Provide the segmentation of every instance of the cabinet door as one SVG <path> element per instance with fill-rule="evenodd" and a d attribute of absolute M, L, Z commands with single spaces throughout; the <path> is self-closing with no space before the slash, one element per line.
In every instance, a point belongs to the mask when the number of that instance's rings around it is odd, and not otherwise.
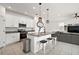
<path fill-rule="evenodd" d="M 13 22 L 12 20 L 12 16 L 8 14 L 7 13 L 5 19 L 6 17 L 6 27 L 11 27 Z"/>
<path fill-rule="evenodd" d="M 65 38 L 64 36 L 65 42 L 70 43 L 72 42 L 72 35 L 68 34 L 65 34 Z"/>
<path fill-rule="evenodd" d="M 20 39 L 20 34 L 19 33 L 16 33 L 12 34 L 12 41 L 15 42 L 19 41 Z"/>
<path fill-rule="evenodd" d="M 1 47 L 5 45 L 5 31 L 4 33 L 5 29 L 5 19 L 4 18 L 0 16 L 0 47 Z"/>
<path fill-rule="evenodd" d="M 71 43 L 72 41 L 72 35 L 64 33 L 60 33 L 58 39 L 58 41 L 66 42 L 67 43 Z"/>
<path fill-rule="evenodd" d="M 18 27 L 18 25 L 19 21 L 17 20 L 19 20 L 17 16 L 13 16 L 13 20 L 12 18 L 13 23 L 13 27 Z"/>
<path fill-rule="evenodd" d="M 6 14 L 6 27 L 18 27 L 18 17 L 14 15 L 8 14 Z"/>
<path fill-rule="evenodd" d="M 72 44 L 78 44 L 79 46 L 79 35 L 72 35 Z"/>
<path fill-rule="evenodd" d="M 10 44 L 12 39 L 10 35 L 11 34 L 6 34 L 6 45 Z"/>
<path fill-rule="evenodd" d="M 17 42 L 21 39 L 19 38 L 20 34 L 18 33 L 9 33 L 11 34 L 6 34 L 6 39 L 7 37 L 6 44 L 10 44 L 16 42 Z"/>

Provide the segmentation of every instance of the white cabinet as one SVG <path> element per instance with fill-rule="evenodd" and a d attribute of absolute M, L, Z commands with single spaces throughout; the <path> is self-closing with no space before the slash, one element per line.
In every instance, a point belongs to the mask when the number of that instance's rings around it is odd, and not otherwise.
<path fill-rule="evenodd" d="M 5 31 L 4 33 L 5 29 L 5 23 L 4 18 L 0 16 L 0 47 L 3 47 L 5 44 Z"/>
<path fill-rule="evenodd" d="M 19 23 L 26 24 L 27 24 L 27 27 L 33 27 L 32 23 L 33 19 L 34 18 L 30 18 L 32 17 L 22 15 L 8 11 L 7 11 L 5 16 L 6 20 L 6 27 L 19 27 Z"/>
<path fill-rule="evenodd" d="M 20 33 L 7 33 L 6 36 L 6 45 L 17 42 L 20 40 Z"/>
<path fill-rule="evenodd" d="M 18 17 L 14 15 L 10 14 L 6 14 L 6 18 L 5 16 L 6 20 L 6 27 L 18 27 Z"/>
<path fill-rule="evenodd" d="M 4 46 L 5 44 L 4 45 L 5 41 L 5 17 L 4 19 L 5 12 L 5 8 L 1 6 L 0 7 L 0 48 Z"/>
<path fill-rule="evenodd" d="M 0 6 L 0 16 L 3 16 L 4 18 L 5 14 L 5 8 L 2 6 Z"/>

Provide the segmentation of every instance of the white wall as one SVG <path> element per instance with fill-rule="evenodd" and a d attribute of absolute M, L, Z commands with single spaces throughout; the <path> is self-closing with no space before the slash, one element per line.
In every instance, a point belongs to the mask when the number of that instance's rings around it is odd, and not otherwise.
<path fill-rule="evenodd" d="M 79 13 L 79 4 L 75 3 L 70 4 L 72 3 L 68 4 L 69 3 L 62 3 L 64 4 L 60 3 L 61 4 L 57 3 L 59 4 L 56 3 L 51 5 L 52 9 L 50 12 L 49 17 L 50 22 L 51 23 L 47 24 L 47 31 L 58 31 L 56 30 L 62 31 L 59 25 L 60 23 L 69 24 L 79 23 L 79 18 L 76 20 L 74 17 L 74 13 L 77 12 Z"/>

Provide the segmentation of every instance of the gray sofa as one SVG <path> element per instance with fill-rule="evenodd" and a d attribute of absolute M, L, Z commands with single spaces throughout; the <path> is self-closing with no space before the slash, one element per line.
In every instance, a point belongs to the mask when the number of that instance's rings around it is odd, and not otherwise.
<path fill-rule="evenodd" d="M 79 34 L 77 33 L 78 34 L 72 33 L 67 33 L 59 32 L 54 33 L 56 34 L 52 34 L 52 38 L 53 36 L 57 36 L 57 40 L 60 41 L 68 43 L 73 44 L 79 45 Z"/>

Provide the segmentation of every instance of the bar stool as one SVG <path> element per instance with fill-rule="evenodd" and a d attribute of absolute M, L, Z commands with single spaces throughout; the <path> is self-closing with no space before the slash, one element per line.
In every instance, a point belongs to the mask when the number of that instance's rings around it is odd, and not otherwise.
<path fill-rule="evenodd" d="M 48 47 L 51 48 L 52 48 L 53 42 L 52 43 L 52 38 L 47 38 L 48 43 Z"/>
<path fill-rule="evenodd" d="M 56 41 L 57 41 L 57 37 L 51 37 L 51 38 L 47 38 L 49 47 L 52 48 L 52 45 L 53 45 L 53 40 L 54 40 L 54 48 L 56 44 Z M 50 43 L 51 42 L 51 43 Z M 51 45 L 50 45 L 51 44 Z"/>
<path fill-rule="evenodd" d="M 52 38 L 54 41 L 54 45 L 56 45 L 57 41 L 57 37 L 52 37 Z"/>
<path fill-rule="evenodd" d="M 51 36 L 52 40 L 54 40 L 54 46 L 56 45 L 57 39 L 57 35 L 56 34 L 52 34 Z M 53 42 L 53 41 L 52 41 L 52 42 Z"/>
<path fill-rule="evenodd" d="M 45 50 L 47 41 L 46 40 L 42 40 L 41 39 L 40 44 L 42 44 L 43 53 L 45 54 Z"/>

